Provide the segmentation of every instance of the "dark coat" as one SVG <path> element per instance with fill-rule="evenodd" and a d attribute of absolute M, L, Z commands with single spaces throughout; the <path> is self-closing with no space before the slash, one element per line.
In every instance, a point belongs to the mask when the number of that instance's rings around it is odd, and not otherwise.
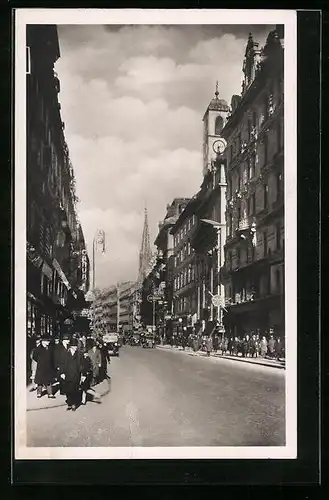
<path fill-rule="evenodd" d="M 35 379 L 35 383 L 38 385 L 47 385 L 51 383 L 55 377 L 56 371 L 55 371 L 53 355 L 53 348 L 51 347 L 46 348 L 41 345 L 34 350 L 33 357 L 37 364 Z"/>
<path fill-rule="evenodd" d="M 93 374 L 93 370 L 92 363 L 90 357 L 86 354 L 85 353 L 82 357 L 82 374 L 86 377 L 85 381 L 81 383 L 81 389 L 87 391 L 90 387 Z"/>
<path fill-rule="evenodd" d="M 58 344 L 53 347 L 54 365 L 55 369 L 59 372 L 62 373 L 62 369 L 65 364 L 65 359 L 68 354 L 68 350 L 62 345 L 64 344 Z"/>
<path fill-rule="evenodd" d="M 77 351 L 72 355 L 70 350 L 68 350 L 67 354 L 64 359 L 64 363 L 61 372 L 65 374 L 65 384 L 79 384 L 80 382 L 81 375 L 83 371 L 83 362 L 82 355 Z"/>

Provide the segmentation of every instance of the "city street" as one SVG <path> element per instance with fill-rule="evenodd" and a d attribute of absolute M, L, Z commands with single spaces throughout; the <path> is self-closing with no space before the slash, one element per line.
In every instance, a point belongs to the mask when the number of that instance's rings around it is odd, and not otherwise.
<path fill-rule="evenodd" d="M 112 358 L 110 367 L 111 391 L 103 399 L 102 404 L 90 403 L 80 407 L 75 413 L 69 412 L 63 407 L 27 412 L 27 426 L 28 446 L 48 447 L 53 446 L 66 447 L 147 446 L 283 446 L 285 442 L 284 403 L 285 378 L 284 370 L 215 358 L 195 357 L 177 351 L 126 346 L 121 349 L 119 358 Z"/>

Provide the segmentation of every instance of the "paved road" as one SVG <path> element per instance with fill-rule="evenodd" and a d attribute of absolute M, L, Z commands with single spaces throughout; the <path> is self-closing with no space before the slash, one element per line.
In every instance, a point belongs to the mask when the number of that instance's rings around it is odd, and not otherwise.
<path fill-rule="evenodd" d="M 94 446 L 277 446 L 284 446 L 284 393 L 285 379 L 283 371 L 234 361 L 190 356 L 176 351 L 125 346 L 121 349 L 120 358 L 114 358 L 109 366 L 112 379 L 110 393 L 103 398 L 102 404 L 90 403 L 74 412 L 67 412 L 65 407 L 27 412 L 28 446 L 58 446 L 83 447 Z"/>

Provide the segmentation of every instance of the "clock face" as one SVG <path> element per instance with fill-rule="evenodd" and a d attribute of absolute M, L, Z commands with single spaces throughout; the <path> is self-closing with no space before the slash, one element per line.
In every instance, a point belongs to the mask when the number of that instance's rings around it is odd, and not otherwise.
<path fill-rule="evenodd" d="M 213 149 L 215 153 L 219 153 L 222 154 L 226 148 L 227 144 L 226 140 L 223 138 L 221 138 L 214 141 L 213 145 Z"/>

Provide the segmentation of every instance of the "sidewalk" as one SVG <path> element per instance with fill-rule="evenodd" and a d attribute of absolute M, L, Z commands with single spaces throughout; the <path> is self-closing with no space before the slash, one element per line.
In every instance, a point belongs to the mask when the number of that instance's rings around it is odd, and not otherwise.
<path fill-rule="evenodd" d="M 32 385 L 30 384 L 27 388 L 27 400 L 26 407 L 27 411 L 31 411 L 38 410 L 54 408 L 64 406 L 66 406 L 66 396 L 59 393 L 59 386 L 56 382 L 53 386 L 53 392 L 57 398 L 53 399 L 48 398 L 45 390 L 43 391 L 43 395 L 41 398 L 37 398 L 36 391 L 30 392 Z M 105 395 L 110 391 L 111 383 L 111 379 L 105 379 L 100 383 L 94 386 L 95 391 L 101 396 Z M 88 400 L 93 400 L 92 392 L 90 391 Z"/>
<path fill-rule="evenodd" d="M 273 360 L 265 358 L 245 358 L 241 356 L 235 356 L 225 355 L 223 356 L 220 354 L 212 352 L 210 356 L 222 359 L 227 359 L 251 364 L 255 364 L 263 366 L 268 366 L 281 369 L 285 369 L 285 364 L 284 360 L 276 361 L 278 360 Z M 201 351 L 194 352 L 192 348 L 188 347 L 185 348 L 185 352 L 181 347 L 173 347 L 169 345 L 158 345 L 155 347 L 162 349 L 166 349 L 184 353 L 191 356 L 200 356 L 207 357 L 207 354 L 205 352 Z"/>

